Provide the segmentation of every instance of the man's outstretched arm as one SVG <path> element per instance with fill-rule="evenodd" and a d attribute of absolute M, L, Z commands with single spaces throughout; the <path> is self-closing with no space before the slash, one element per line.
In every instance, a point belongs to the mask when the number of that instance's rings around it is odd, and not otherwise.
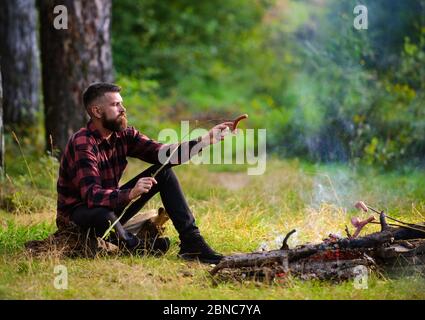
<path fill-rule="evenodd" d="M 224 130 L 231 128 L 233 126 L 233 122 L 224 122 L 214 127 L 206 134 L 195 139 L 176 144 L 163 144 L 151 139 L 144 135 L 139 133 L 136 129 L 132 128 L 127 129 L 128 156 L 138 158 L 149 163 L 156 164 L 164 164 L 165 160 L 160 157 L 160 150 L 164 154 L 171 164 L 180 164 L 188 161 L 193 154 L 192 149 L 196 147 L 196 151 L 199 152 L 205 147 L 211 144 L 214 144 L 222 140 L 226 134 Z M 171 160 L 167 158 L 171 156 Z"/>

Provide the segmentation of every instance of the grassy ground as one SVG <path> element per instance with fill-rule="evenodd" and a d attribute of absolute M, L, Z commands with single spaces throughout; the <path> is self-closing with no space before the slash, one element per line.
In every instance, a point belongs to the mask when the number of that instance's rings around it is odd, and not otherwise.
<path fill-rule="evenodd" d="M 23 244 L 29 240 L 43 238 L 55 230 L 55 201 L 54 184 L 55 176 L 49 173 L 42 186 L 33 186 L 22 177 L 9 177 L 2 189 L 0 216 L 0 298 L 47 299 L 298 299 L 425 299 L 425 280 L 418 275 L 406 276 L 393 279 L 369 276 L 367 289 L 356 289 L 351 281 L 339 284 L 325 282 L 290 279 L 285 283 L 264 284 L 250 282 L 213 284 L 207 273 L 211 266 L 184 262 L 176 257 L 178 249 L 178 237 L 170 223 L 166 232 L 172 239 L 172 249 L 163 257 L 98 257 L 94 259 L 58 259 L 54 257 L 33 258 L 24 253 Z M 245 167 L 229 170 L 224 167 L 185 165 L 175 168 L 202 232 L 212 246 L 225 254 L 254 251 L 260 247 L 277 248 L 281 235 L 294 228 L 299 231 L 289 241 L 290 246 L 302 243 L 319 241 L 331 232 L 343 234 L 344 226 L 354 214 L 366 217 L 352 208 L 355 201 L 361 199 L 377 207 L 387 209 L 392 215 L 408 221 L 425 221 L 425 191 L 422 186 L 425 176 L 422 172 L 380 174 L 371 169 L 354 170 L 344 166 L 314 166 L 292 161 L 269 160 L 265 174 L 261 176 L 247 176 Z M 57 290 L 53 285 L 56 275 L 53 268 L 58 265 L 65 265 L 68 271 L 68 290 Z M 140 162 L 131 162 L 123 180 L 129 179 L 142 169 Z M 160 207 L 160 200 L 157 195 L 148 205 L 147 209 Z M 33 176 L 37 180 L 37 166 L 30 163 Z M 47 165 L 39 172 L 51 172 Z M 369 232 L 375 227 L 368 227 Z"/>

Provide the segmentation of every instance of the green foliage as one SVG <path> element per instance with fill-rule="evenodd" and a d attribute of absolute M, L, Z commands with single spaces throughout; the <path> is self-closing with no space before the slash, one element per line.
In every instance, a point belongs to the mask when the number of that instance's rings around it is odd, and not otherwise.
<path fill-rule="evenodd" d="M 144 74 L 146 70 L 153 70 L 152 78 L 161 81 L 161 92 L 168 90 L 189 76 L 212 80 L 231 71 L 226 64 L 234 64 L 243 63 L 240 59 L 245 51 L 253 29 L 258 23 L 266 6 L 266 1 L 248 2 L 241 0 L 221 0 L 213 2 L 202 2 L 190 0 L 178 1 L 130 0 L 114 1 L 112 35 L 115 64 L 118 71 L 127 74 Z"/>
<path fill-rule="evenodd" d="M 32 240 L 41 240 L 46 238 L 54 231 L 55 227 L 53 224 L 47 222 L 43 222 L 36 225 L 27 226 L 23 226 L 15 223 L 12 219 L 8 219 L 6 224 L 0 228 L 0 252 L 3 254 L 7 252 L 11 252 L 23 249 L 25 243 Z"/>
<path fill-rule="evenodd" d="M 268 150 L 283 156 L 296 156 L 318 161 L 351 161 L 388 167 L 397 166 L 402 162 L 420 163 L 425 148 L 424 87 L 425 22 L 423 18 L 424 0 L 404 1 L 363 1 L 369 12 L 369 30 L 356 30 L 353 25 L 355 1 L 245 1 L 239 0 L 211 2 L 180 1 L 124 0 L 113 3 L 113 53 L 119 81 L 123 86 L 131 121 L 144 132 L 153 137 L 163 128 L 178 128 L 179 120 L 229 118 L 243 112 L 250 114 L 249 128 L 267 128 Z"/>
<path fill-rule="evenodd" d="M 53 212 L 56 210 L 56 184 L 59 165 L 57 158 L 40 152 L 39 146 L 35 144 L 28 138 L 18 138 L 21 144 L 20 148 L 10 135 L 6 135 L 6 140 L 10 142 L 5 158 L 6 178 L 0 184 L 0 209 L 15 213 L 32 213 L 44 210 L 49 210 Z"/>
<path fill-rule="evenodd" d="M 419 160 L 424 150 L 423 114 L 424 58 L 424 22 L 421 13 L 425 7 L 425 1 L 400 2 L 370 1 L 363 3 L 369 8 L 369 30 L 355 30 L 352 25 L 354 4 L 349 1 L 331 1 L 324 12 L 312 10 L 309 17 L 313 22 L 299 29 L 299 40 L 296 49 L 302 57 L 303 64 L 298 71 L 294 82 L 288 88 L 295 98 L 295 103 L 290 105 L 290 125 L 279 130 L 280 138 L 284 145 L 288 145 L 287 154 L 307 157 L 314 160 L 335 161 L 363 161 L 368 164 L 376 164 L 386 167 L 399 165 L 401 161 Z M 398 29 L 388 37 L 389 29 L 394 31 L 394 25 Z M 314 21 L 320 21 L 320 27 L 314 26 Z M 414 37 L 414 43 L 407 35 Z"/>

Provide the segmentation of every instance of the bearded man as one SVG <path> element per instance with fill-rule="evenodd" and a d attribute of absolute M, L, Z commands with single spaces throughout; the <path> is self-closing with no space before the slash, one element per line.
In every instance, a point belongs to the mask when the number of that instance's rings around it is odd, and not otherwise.
<path fill-rule="evenodd" d="M 122 217 L 115 225 L 110 241 L 133 252 L 147 249 L 162 253 L 166 252 L 170 245 L 169 238 L 163 237 L 148 241 L 139 238 L 125 230 L 123 225 L 137 213 L 155 194 L 159 193 L 163 204 L 180 237 L 180 250 L 178 256 L 187 260 L 198 260 L 205 263 L 217 263 L 224 257 L 212 249 L 201 235 L 171 164 L 164 165 L 159 160 L 159 154 L 163 147 L 170 149 L 170 145 L 161 144 L 138 132 L 135 128 L 127 126 L 126 110 L 123 104 L 119 86 L 108 83 L 96 83 L 89 86 L 83 94 L 83 102 L 90 119 L 86 127 L 73 134 L 69 140 L 61 158 L 57 190 L 58 194 L 57 209 L 57 224 L 59 228 L 69 225 L 71 221 L 84 230 L 91 230 L 98 236 L 102 236 L 117 219 L 130 202 L 135 200 L 127 209 Z M 214 127 L 204 136 L 180 144 L 178 152 L 185 147 L 191 150 L 197 145 L 197 151 L 208 145 L 221 141 L 231 122 L 225 122 Z M 137 158 L 153 165 L 123 185 L 118 185 L 127 163 L 126 157 Z M 189 156 L 179 155 L 177 165 L 189 160 Z M 155 178 L 151 175 L 161 168 Z"/>

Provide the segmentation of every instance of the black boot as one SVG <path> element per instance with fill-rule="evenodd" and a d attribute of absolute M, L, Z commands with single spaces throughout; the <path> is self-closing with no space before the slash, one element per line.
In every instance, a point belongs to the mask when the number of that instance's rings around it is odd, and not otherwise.
<path fill-rule="evenodd" d="M 218 264 L 223 257 L 224 256 L 218 253 L 211 248 L 206 242 L 204 238 L 199 234 L 192 234 L 192 235 L 181 237 L 180 252 L 179 250 L 178 256 L 183 259 L 191 261 L 197 260 L 203 263 L 214 264 Z"/>

